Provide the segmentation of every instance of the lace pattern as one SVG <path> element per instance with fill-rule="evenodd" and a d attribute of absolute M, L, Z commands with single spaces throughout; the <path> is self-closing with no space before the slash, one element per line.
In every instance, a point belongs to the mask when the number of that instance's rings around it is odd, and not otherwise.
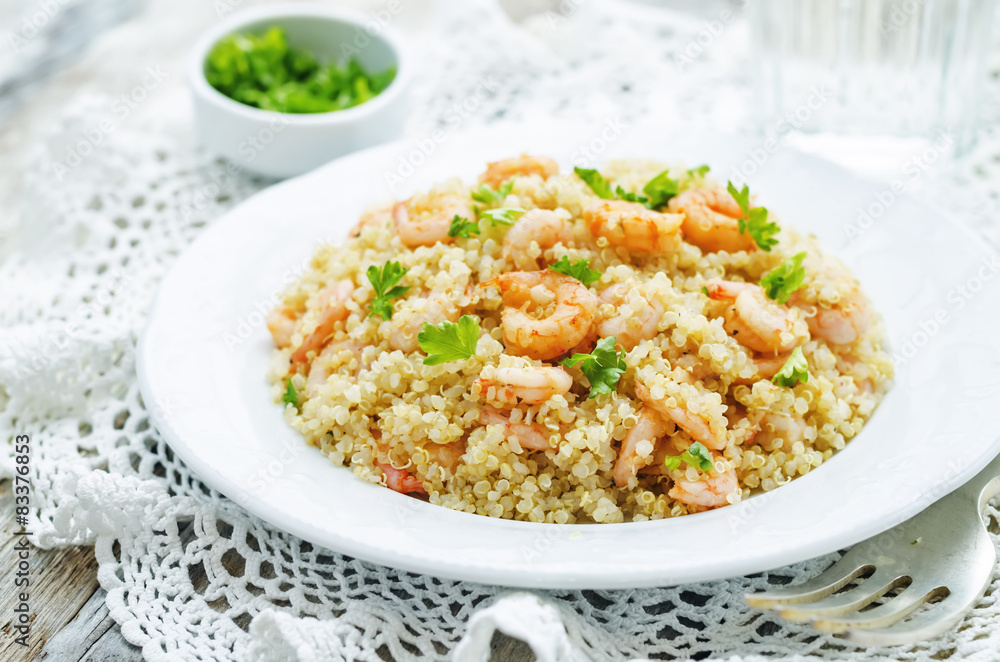
<path fill-rule="evenodd" d="M 486 660 L 494 629 L 525 639 L 543 662 L 636 658 L 887 660 L 930 660 L 955 655 L 971 660 L 993 660 L 1000 645 L 998 581 L 957 631 L 912 649 L 854 649 L 833 638 L 745 607 L 743 593 L 812 577 L 836 558 L 831 555 L 761 575 L 664 589 L 520 592 L 399 572 L 317 548 L 258 520 L 204 484 L 174 456 L 150 423 L 149 410 L 183 407 L 179 402 L 142 402 L 135 378 L 135 348 L 149 303 L 164 272 L 207 223 L 269 183 L 241 175 L 221 182 L 222 166 L 187 142 L 185 125 L 161 133 L 131 128 L 107 137 L 107 145 L 57 180 L 50 166 L 108 107 L 108 99 L 82 97 L 41 142 L 26 173 L 21 249 L 0 266 L 0 428 L 32 435 L 33 531 L 40 547 L 94 543 L 109 607 L 127 640 L 142 647 L 145 659 L 376 660 L 387 651 L 394 659 Z M 612 4 L 564 3 L 517 28 L 489 1 L 440 2 L 432 7 L 439 17 L 420 52 L 425 72 L 449 71 L 447 78 L 426 74 L 416 82 L 409 135 L 415 139 L 451 122 L 451 110 L 465 99 L 477 98 L 476 109 L 458 122 L 461 127 L 541 115 L 571 119 L 628 121 L 654 112 L 668 121 L 747 128 L 747 119 L 732 112 L 748 94 L 738 58 L 746 38 L 741 23 L 727 28 L 726 40 L 683 68 L 674 59 L 695 40 L 702 25 L 693 19 Z M 1000 229 L 988 220 L 1000 194 L 1000 118 L 990 117 L 977 153 L 965 170 L 926 185 L 925 195 L 948 196 L 994 246 L 1000 246 Z M 2 476 L 13 475 L 12 457 L 2 456 Z M 994 533 L 1000 522 L 996 501 L 989 511 Z M 989 97 L 997 99 L 1000 87 L 993 81 Z M 581 89 L 604 90 L 581 98 Z"/>

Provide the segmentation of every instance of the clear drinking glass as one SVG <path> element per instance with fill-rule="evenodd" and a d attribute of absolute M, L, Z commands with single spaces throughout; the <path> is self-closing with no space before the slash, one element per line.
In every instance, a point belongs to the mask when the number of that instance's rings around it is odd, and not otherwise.
<path fill-rule="evenodd" d="M 931 143 L 955 156 L 967 152 L 973 143 L 989 52 L 996 0 L 758 0 L 747 4 L 752 28 L 752 49 L 758 119 L 768 137 L 789 137 L 841 161 L 857 160 L 871 168 L 873 159 L 886 161 L 885 167 Z"/>

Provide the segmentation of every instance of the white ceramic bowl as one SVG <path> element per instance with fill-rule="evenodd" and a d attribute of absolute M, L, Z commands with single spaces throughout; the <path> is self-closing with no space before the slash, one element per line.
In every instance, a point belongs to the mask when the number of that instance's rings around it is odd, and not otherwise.
<path fill-rule="evenodd" d="M 279 178 L 300 175 L 347 153 L 399 138 L 405 121 L 406 95 L 410 73 L 401 42 L 392 32 L 364 14 L 318 5 L 280 4 L 253 8 L 235 13 L 200 38 L 190 58 L 189 73 L 193 90 L 196 129 L 201 141 L 212 151 L 231 160 L 231 168 Z M 266 111 L 233 100 L 214 89 L 205 79 L 204 68 L 209 51 L 223 38 L 235 32 L 257 32 L 273 26 L 284 27 L 290 45 L 306 50 L 322 61 L 340 61 L 354 55 L 367 71 L 382 71 L 393 65 L 398 70 L 394 81 L 379 95 L 362 104 L 348 109 L 316 114 L 297 114 Z"/>

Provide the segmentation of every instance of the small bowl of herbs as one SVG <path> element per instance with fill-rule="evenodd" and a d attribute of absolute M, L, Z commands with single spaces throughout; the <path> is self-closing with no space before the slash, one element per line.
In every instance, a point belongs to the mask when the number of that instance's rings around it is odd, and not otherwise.
<path fill-rule="evenodd" d="M 201 140 L 209 149 L 228 159 L 231 172 L 245 170 L 272 177 L 287 177 L 303 173 L 339 156 L 399 137 L 406 119 L 405 95 L 409 73 L 398 39 L 384 26 L 360 14 L 318 5 L 269 5 L 235 13 L 202 38 L 193 52 L 190 69 L 195 106 L 195 122 Z"/>

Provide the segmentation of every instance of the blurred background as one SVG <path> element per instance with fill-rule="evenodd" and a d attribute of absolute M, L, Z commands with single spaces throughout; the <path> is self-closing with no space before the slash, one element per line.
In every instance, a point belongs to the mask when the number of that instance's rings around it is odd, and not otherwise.
<path fill-rule="evenodd" d="M 518 80 L 503 88 L 496 112 L 476 119 L 485 122 L 561 113 L 598 117 L 618 112 L 633 117 L 649 113 L 678 121 L 694 121 L 819 153 L 874 178 L 889 182 L 908 169 L 925 178 L 963 162 L 972 164 L 978 135 L 992 136 L 1000 122 L 996 1 L 984 0 L 621 0 L 613 6 L 686 17 L 692 32 L 681 37 L 664 27 L 662 50 L 648 48 L 648 34 L 632 43 L 622 31 L 606 32 L 594 19 L 611 0 L 496 0 L 506 20 L 524 32 L 525 43 L 479 48 L 456 73 L 442 40 L 456 39 L 453 48 L 463 48 L 461 37 L 440 27 L 456 6 L 444 0 L 402 0 L 392 27 L 419 44 L 422 68 L 408 135 L 419 135 L 442 119 L 449 96 L 462 87 L 447 78 L 519 71 Z M 144 103 L 130 104 L 120 126 L 143 126 L 145 132 L 190 127 L 190 102 L 182 65 L 198 35 L 229 14 L 262 3 L 254 0 L 6 0 L 0 4 L 0 220 L 0 256 L 9 248 L 24 202 L 24 172 L 41 142 L 55 155 L 60 150 L 54 132 L 80 103 L 113 105 L 152 67 L 164 74 Z M 385 0 L 326 0 L 331 4 L 373 13 L 386 4 Z M 562 94 L 561 105 L 541 101 Z"/>

